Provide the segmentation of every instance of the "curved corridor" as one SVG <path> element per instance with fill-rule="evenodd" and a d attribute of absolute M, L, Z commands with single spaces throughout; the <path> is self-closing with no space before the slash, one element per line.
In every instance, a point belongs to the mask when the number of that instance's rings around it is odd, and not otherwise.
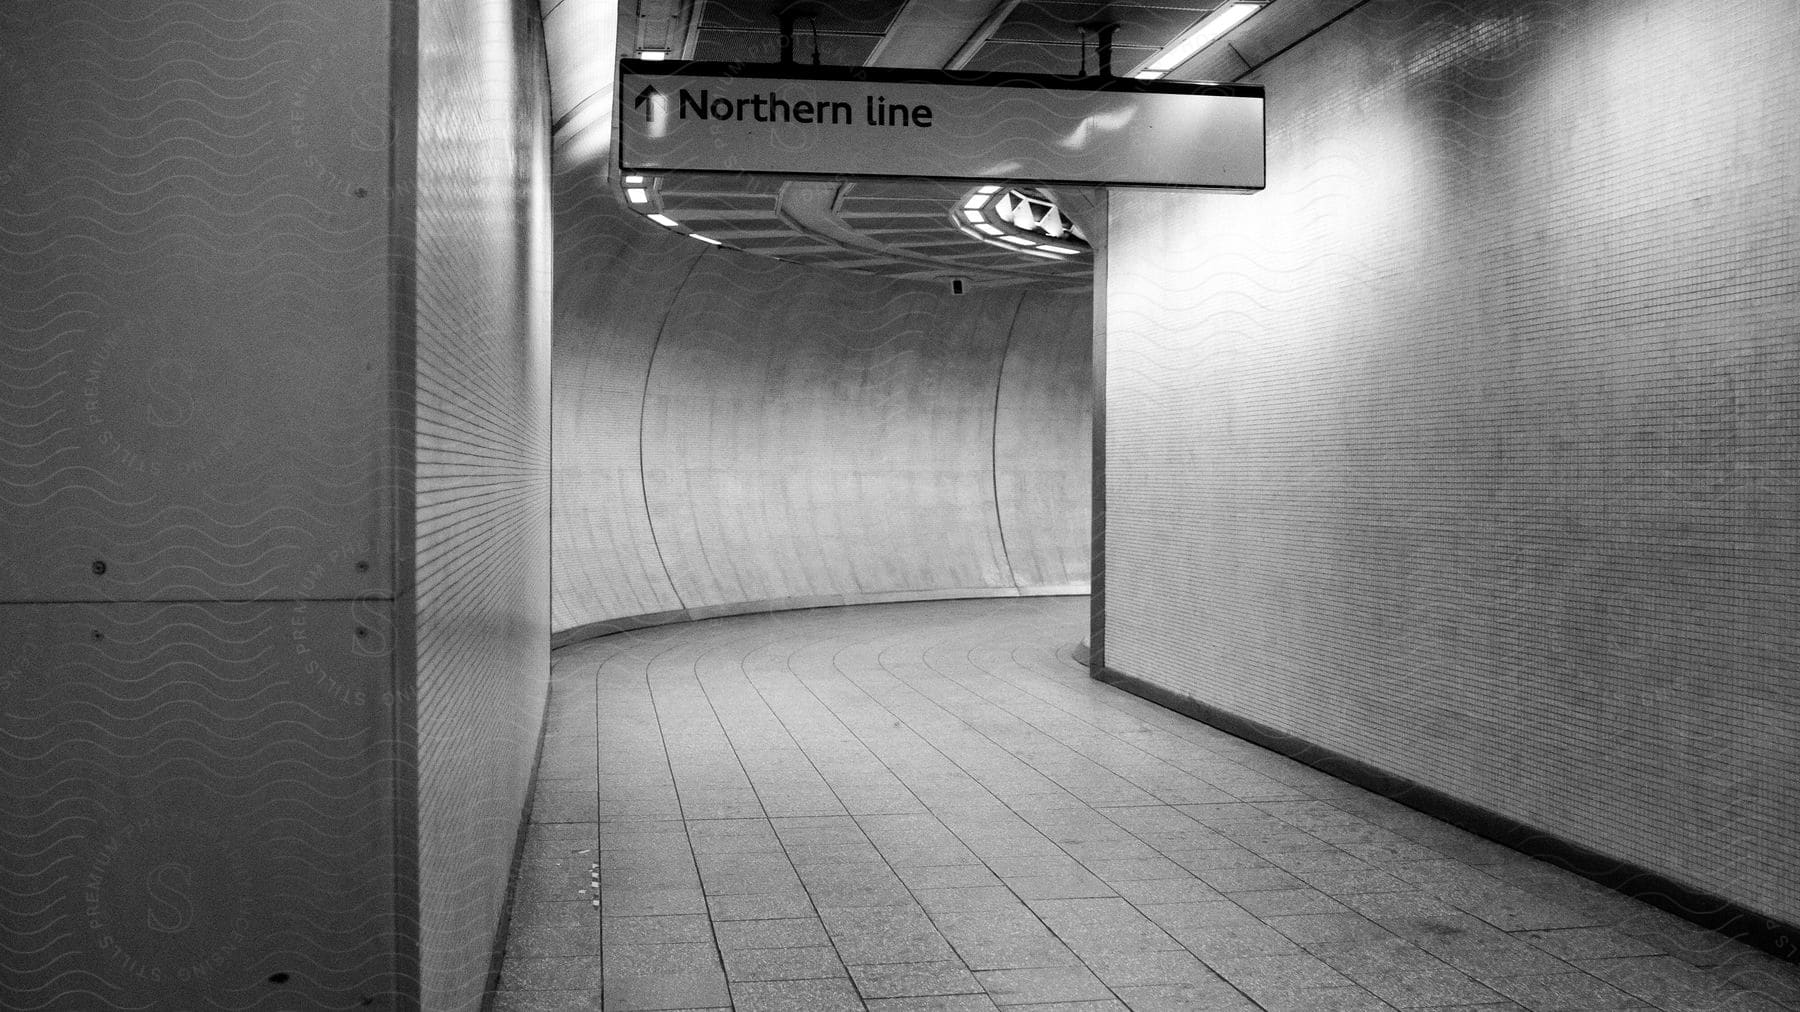
<path fill-rule="evenodd" d="M 745 616 L 636 630 L 556 652 L 548 724 L 496 1010 L 519 1010 L 1154 1009 L 1781 1009 L 1800 1001 L 1800 969 L 1093 680 L 1074 656 L 1087 624 L 1086 597 L 863 606 Z"/>

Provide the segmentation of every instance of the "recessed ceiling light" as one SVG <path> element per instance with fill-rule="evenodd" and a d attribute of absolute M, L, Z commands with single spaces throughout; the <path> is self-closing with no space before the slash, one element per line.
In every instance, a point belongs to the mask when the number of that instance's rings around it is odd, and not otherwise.
<path fill-rule="evenodd" d="M 667 59 L 669 55 L 667 50 L 646 49 L 640 51 L 638 55 L 640 59 L 651 61 L 662 61 Z"/>
<path fill-rule="evenodd" d="M 1164 73 L 1172 71 L 1261 9 L 1261 3 L 1234 3 L 1217 9 L 1195 25 L 1148 63 L 1142 70 Z"/>
<path fill-rule="evenodd" d="M 626 192 L 629 200 L 635 204 L 644 204 L 649 202 L 649 195 L 647 190 L 641 187 L 629 187 Z"/>

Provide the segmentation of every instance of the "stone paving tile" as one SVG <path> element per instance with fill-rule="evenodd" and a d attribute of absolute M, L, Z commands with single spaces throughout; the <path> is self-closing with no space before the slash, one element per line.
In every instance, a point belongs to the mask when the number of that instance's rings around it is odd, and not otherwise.
<path fill-rule="evenodd" d="M 964 911 L 931 914 L 939 930 L 967 965 L 977 970 L 1066 966 L 1080 963 L 1078 957 L 1031 913 L 1022 909 L 1018 911 Z"/>
<path fill-rule="evenodd" d="M 734 982 L 731 986 L 731 998 L 736 1012 L 863 1012 L 865 1006 L 847 978 L 752 982 Z"/>
<path fill-rule="evenodd" d="M 1589 974 L 1574 972 L 1549 975 L 1523 975 L 1491 978 L 1487 985 L 1533 1012 L 1580 1012 L 1586 1010 L 1648 1008 L 1642 1001 Z"/>
<path fill-rule="evenodd" d="M 889 865 L 879 862 L 861 864 L 807 865 L 797 869 L 806 890 L 818 907 L 913 905 L 913 896 Z"/>
<path fill-rule="evenodd" d="M 1133 986 L 1166 985 L 1211 985 L 1224 984 L 1221 977 L 1185 949 L 1132 952 L 1093 956 L 1082 954 L 1085 964 L 1104 982 L 1114 988 Z"/>
<path fill-rule="evenodd" d="M 603 992 L 599 989 L 574 991 L 565 990 L 553 991 L 496 991 L 491 1012 L 573 1012 L 603 1012 Z"/>
<path fill-rule="evenodd" d="M 816 912 L 811 900 L 803 890 L 779 893 L 725 895 L 706 898 L 706 907 L 713 921 L 727 921 L 811 917 Z"/>
<path fill-rule="evenodd" d="M 895 906 L 820 908 L 820 915 L 833 944 L 846 963 L 857 964 L 934 961 L 954 958 L 950 943 L 925 911 L 915 905 Z"/>
<path fill-rule="evenodd" d="M 601 950 L 602 930 L 598 924 L 572 925 L 520 919 L 516 914 L 508 929 L 507 954 L 526 958 L 589 955 L 598 955 Z"/>
<path fill-rule="evenodd" d="M 602 973 L 602 959 L 595 955 L 564 957 L 515 957 L 506 959 L 499 984 L 499 990 L 552 990 L 597 989 L 603 986 Z"/>
<path fill-rule="evenodd" d="M 908 888 L 918 895 L 921 891 L 940 890 L 960 890 L 1002 887 L 1000 879 L 983 864 L 961 864 L 898 867 L 894 870 Z"/>
<path fill-rule="evenodd" d="M 1125 986 L 1113 985 L 1114 993 L 1134 1012 L 1259 1012 L 1259 1006 L 1230 985 L 1222 983 L 1193 985 L 1187 984 Z"/>
<path fill-rule="evenodd" d="M 739 949 L 763 949 L 823 945 L 830 942 L 822 921 L 815 917 L 719 921 L 712 925 L 718 945 L 723 952 Z"/>
<path fill-rule="evenodd" d="M 1224 979 L 1253 997 L 1260 991 L 1284 988 L 1310 988 L 1345 987 L 1354 983 L 1317 957 L 1302 953 L 1272 956 L 1224 956 L 1207 959 L 1208 965 Z"/>
<path fill-rule="evenodd" d="M 833 947 L 825 945 L 761 949 L 747 948 L 724 949 L 722 953 L 726 976 L 729 981 L 764 981 L 810 979 L 847 976 L 847 972 Z"/>
<path fill-rule="evenodd" d="M 881 1010 L 885 1012 L 1056 1009 L 1470 1010 L 1656 1008 L 1664 1012 L 1776 1012 L 1800 1009 L 1800 969 L 1087 678 L 1056 643 L 1080 638 L 1085 601 L 1037 600 L 826 609 L 641 630 L 557 651 L 533 816 L 525 834 L 496 1012 L 599 1009 L 603 981 L 607 1009 Z M 591 889 L 596 864 L 603 890 L 597 907 Z"/>
<path fill-rule="evenodd" d="M 866 1005 L 869 1012 L 997 1012 L 997 1007 L 987 995 L 983 994 L 965 995 L 922 996 L 867 1000 Z"/>
<path fill-rule="evenodd" d="M 1661 951 L 1642 940 L 1606 927 L 1585 927 L 1526 931 L 1518 932 L 1514 935 L 1561 959 L 1569 960 L 1659 955 Z"/>
<path fill-rule="evenodd" d="M 1384 1012 L 1395 1008 L 1369 992 L 1354 986 L 1303 988 L 1276 986 L 1263 988 L 1249 992 L 1257 1007 L 1269 1012 Z"/>
<path fill-rule="evenodd" d="M 1007 1006 L 1038 1004 L 1055 1001 L 1106 1000 L 1114 996 L 1103 982 L 1083 965 L 1024 969 L 976 970 L 975 975 L 979 983 L 996 1005 Z"/>
<path fill-rule="evenodd" d="M 867 999 L 934 996 L 984 993 L 970 970 L 957 959 L 918 962 L 855 965 L 849 966 L 849 972 L 860 994 Z"/>

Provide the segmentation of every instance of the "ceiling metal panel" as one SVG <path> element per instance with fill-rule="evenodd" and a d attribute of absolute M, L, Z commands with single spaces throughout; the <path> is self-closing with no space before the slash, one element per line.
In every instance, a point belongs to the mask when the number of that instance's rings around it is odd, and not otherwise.
<path fill-rule="evenodd" d="M 777 63 L 780 57 L 780 37 L 777 31 L 729 31 L 703 27 L 700 31 L 694 59 L 770 64 Z M 879 35 L 851 35 L 820 32 L 816 36 L 803 25 L 796 29 L 794 50 L 796 63 L 810 64 L 816 43 L 820 63 L 833 66 L 861 66 L 881 39 Z"/>

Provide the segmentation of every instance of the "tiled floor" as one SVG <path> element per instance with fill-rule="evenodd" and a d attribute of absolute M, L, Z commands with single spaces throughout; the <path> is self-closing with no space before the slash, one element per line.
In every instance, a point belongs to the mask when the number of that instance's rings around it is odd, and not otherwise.
<path fill-rule="evenodd" d="M 723 619 L 616 635 L 557 653 L 549 731 L 496 1010 L 1037 1010 L 1385 1009 L 1390 1008 L 1756 1010 L 1800 1008 L 1800 970 L 1089 679 L 1070 653 L 1085 631 L 1085 598 L 876 606 Z"/>

